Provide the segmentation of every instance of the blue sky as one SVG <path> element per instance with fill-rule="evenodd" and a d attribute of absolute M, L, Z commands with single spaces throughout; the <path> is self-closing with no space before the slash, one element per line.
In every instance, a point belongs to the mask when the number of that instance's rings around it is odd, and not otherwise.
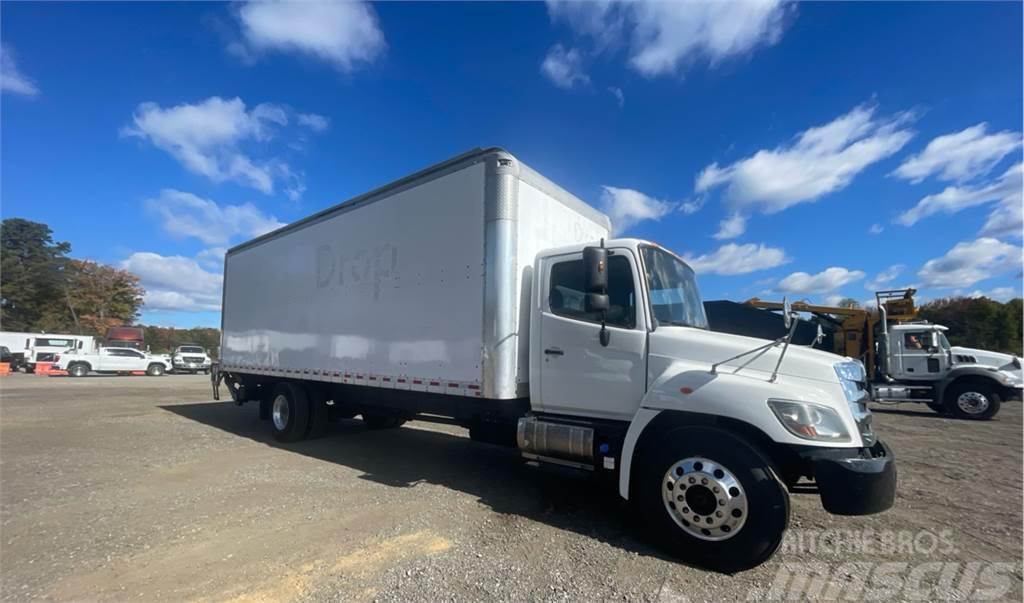
<path fill-rule="evenodd" d="M 784 3 L 767 0 L 755 3 L 381 3 L 137 3 L 2 3 L 1 215 L 46 222 L 75 255 L 123 266 L 140 275 L 148 292 L 142 322 L 178 326 L 217 325 L 222 249 L 476 146 L 501 146 L 612 217 L 622 234 L 655 240 L 692 260 L 706 298 L 871 299 L 873 287 L 917 286 L 924 297 L 983 294 L 1000 299 L 1021 295 L 1021 3 Z"/>

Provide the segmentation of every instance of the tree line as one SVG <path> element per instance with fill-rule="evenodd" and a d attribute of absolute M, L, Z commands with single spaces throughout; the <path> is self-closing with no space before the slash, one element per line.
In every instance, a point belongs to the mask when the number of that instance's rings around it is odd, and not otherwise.
<path fill-rule="evenodd" d="M 971 298 L 956 297 L 931 300 L 919 308 L 919 317 L 930 322 L 950 327 L 946 334 L 952 345 L 956 345 L 1003 352 L 1019 356 L 1024 355 L 1022 347 L 1022 313 L 1024 309 L 1022 299 L 1016 298 L 1003 303 L 984 297 Z"/>
<path fill-rule="evenodd" d="M 139 317 L 145 294 L 137 276 L 125 270 L 92 261 L 71 258 L 71 243 L 54 240 L 52 231 L 48 225 L 19 218 L 9 218 L 0 222 L 0 328 L 5 331 L 64 333 L 102 337 L 110 326 L 134 325 Z M 165 352 L 180 344 L 191 343 L 202 345 L 212 352 L 219 344 L 219 330 L 207 328 L 182 329 L 148 326 L 144 328 L 146 344 L 155 352 Z"/>

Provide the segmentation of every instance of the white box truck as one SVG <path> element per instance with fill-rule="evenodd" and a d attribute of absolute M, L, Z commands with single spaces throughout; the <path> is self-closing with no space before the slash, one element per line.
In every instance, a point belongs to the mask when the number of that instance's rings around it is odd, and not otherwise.
<path fill-rule="evenodd" d="M 529 461 L 571 467 L 611 483 L 663 547 L 689 562 L 728 571 L 764 562 L 778 548 L 789 520 L 789 492 L 816 490 L 826 511 L 859 516 L 889 509 L 895 497 L 896 473 L 892 451 L 872 433 L 863 366 L 856 361 L 809 348 L 709 331 L 693 272 L 674 252 L 636 239 L 609 239 L 609 219 L 499 148 L 469 152 L 230 249 L 225 258 L 221 362 L 213 372 L 215 398 L 223 379 L 236 403 L 255 402 L 277 439 L 287 442 L 323 435 L 331 418 L 360 416 L 369 429 L 393 428 L 410 419 L 453 421 L 468 428 L 473 440 L 517 447 Z"/>

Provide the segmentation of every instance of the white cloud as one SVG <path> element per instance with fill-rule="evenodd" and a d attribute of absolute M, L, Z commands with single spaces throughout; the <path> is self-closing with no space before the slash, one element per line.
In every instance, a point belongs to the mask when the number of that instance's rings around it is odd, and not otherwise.
<path fill-rule="evenodd" d="M 20 71 L 17 65 L 12 52 L 8 46 L 4 45 L 0 45 L 0 92 L 6 92 L 28 96 L 35 96 L 39 93 L 39 89 L 34 82 Z"/>
<path fill-rule="evenodd" d="M 680 211 L 686 215 L 691 215 L 702 209 L 705 199 L 703 196 L 699 196 L 691 200 L 686 201 L 680 204 Z"/>
<path fill-rule="evenodd" d="M 615 98 L 620 108 L 624 107 L 625 100 L 624 93 L 622 89 L 618 87 L 610 86 L 608 90 Z"/>
<path fill-rule="evenodd" d="M 726 187 L 724 197 L 728 205 L 735 210 L 747 207 L 758 208 L 765 213 L 775 213 L 798 203 L 812 202 L 825 195 L 843 189 L 865 168 L 899 151 L 913 135 L 903 127 L 910 117 L 906 112 L 890 118 L 875 117 L 875 107 L 862 105 L 828 123 L 802 131 L 790 144 L 759 151 L 751 156 L 724 167 L 714 163 L 706 167 L 698 176 L 695 188 L 699 194 L 721 186 Z"/>
<path fill-rule="evenodd" d="M 166 256 L 149 252 L 135 252 L 120 263 L 120 267 L 138 276 L 142 285 L 146 290 L 144 309 L 152 310 L 208 311 L 220 309 L 220 300 L 222 281 L 222 275 L 204 270 L 194 259 L 181 256 Z"/>
<path fill-rule="evenodd" d="M 297 120 L 299 124 L 309 128 L 315 132 L 324 132 L 329 126 L 329 120 L 327 117 L 317 114 L 311 113 L 297 114 Z"/>
<path fill-rule="evenodd" d="M 722 246 L 712 253 L 698 256 L 684 255 L 683 259 L 699 274 L 739 275 L 772 268 L 787 263 L 791 260 L 782 249 L 770 247 L 763 244 L 755 244 L 751 243 L 740 245 L 730 243 Z"/>
<path fill-rule="evenodd" d="M 634 70 L 648 77 L 677 74 L 700 58 L 706 60 L 713 66 L 726 59 L 746 54 L 760 46 L 774 44 L 781 36 L 788 5 L 780 0 L 750 0 L 742 2 L 702 1 L 676 2 L 634 2 L 614 3 L 606 0 L 591 2 L 549 0 L 548 6 L 552 21 L 565 21 L 577 35 L 591 38 L 598 52 L 624 45 L 628 46 L 629 64 Z"/>
<path fill-rule="evenodd" d="M 926 262 L 918 273 L 924 287 L 944 288 L 969 287 L 980 281 L 1011 272 L 1019 275 L 1021 271 L 1021 263 L 1022 249 L 992 238 L 984 237 L 974 241 L 957 243 L 951 250 L 944 255 Z"/>
<path fill-rule="evenodd" d="M 614 234 L 621 234 L 640 222 L 646 220 L 659 220 L 675 208 L 676 204 L 656 199 L 638 191 L 631 189 L 603 186 L 601 200 L 604 210 L 610 217 Z"/>
<path fill-rule="evenodd" d="M 233 237 L 255 237 L 285 225 L 272 216 L 265 214 L 252 204 L 232 205 L 222 206 L 211 200 L 202 198 L 193 194 L 172 189 L 163 189 L 157 198 L 146 200 L 147 207 L 161 217 L 163 228 L 173 235 L 180 237 L 194 237 L 209 245 L 222 245 L 228 243 Z"/>
<path fill-rule="evenodd" d="M 218 246 L 202 250 L 196 256 L 197 261 L 204 267 L 218 272 L 222 271 L 224 259 L 227 252 L 227 248 Z"/>
<path fill-rule="evenodd" d="M 551 80 L 557 86 L 569 90 L 577 84 L 588 85 L 591 79 L 583 72 L 582 58 L 578 49 L 566 49 L 560 44 L 556 44 L 548 52 L 541 64 L 541 72 Z"/>
<path fill-rule="evenodd" d="M 979 234 L 988 237 L 1004 237 L 1009 236 L 1020 238 L 1024 235 L 1024 205 L 1019 194 L 1015 199 L 1011 199 L 997 206 L 989 215 Z"/>
<path fill-rule="evenodd" d="M 229 49 L 248 60 L 266 51 L 296 52 L 327 61 L 340 71 L 349 71 L 361 63 L 371 63 L 386 50 L 387 44 L 378 24 L 376 13 L 368 3 L 359 1 L 303 0 L 288 1 L 272 0 L 246 3 L 238 12 L 244 43 L 236 43 Z"/>
<path fill-rule="evenodd" d="M 828 293 L 833 292 L 845 285 L 865 277 L 864 271 L 852 270 L 842 267 L 829 267 L 823 271 L 813 275 L 806 272 L 795 272 L 782 279 L 778 284 L 777 289 L 786 293 L 802 295 Z"/>
<path fill-rule="evenodd" d="M 738 213 L 734 213 L 720 221 L 719 229 L 713 236 L 714 239 L 725 240 L 735 238 L 741 235 L 745 232 L 746 224 L 746 218 L 742 215 Z"/>
<path fill-rule="evenodd" d="M 272 126 L 287 123 L 287 115 L 283 108 L 268 104 L 258 105 L 248 112 L 243 101 L 238 98 L 226 100 L 216 96 L 196 104 L 182 104 L 164 109 L 152 102 L 140 103 L 132 119 L 132 124 L 122 128 L 122 134 L 140 138 L 169 153 L 191 171 L 205 176 L 216 182 L 234 181 L 268 194 L 273 192 L 274 166 L 268 163 L 259 166 L 237 148 L 240 143 L 247 140 L 266 141 L 272 137 Z"/>
<path fill-rule="evenodd" d="M 961 131 L 937 137 L 930 142 L 922 152 L 906 159 L 892 174 L 917 184 L 933 174 L 942 180 L 955 181 L 964 181 L 987 173 L 1005 156 L 1021 146 L 1021 133 L 1005 131 L 987 134 L 988 124 L 983 122 Z"/>
<path fill-rule="evenodd" d="M 1005 302 L 1021 296 L 1014 287 L 997 287 L 988 291 L 976 290 L 970 293 L 967 297 L 974 298 L 986 297 L 993 300 L 1006 303 Z"/>
<path fill-rule="evenodd" d="M 865 288 L 870 291 L 875 291 L 883 289 L 899 276 L 904 271 L 905 266 L 901 264 L 896 264 L 879 273 L 872 279 L 865 283 Z"/>
<path fill-rule="evenodd" d="M 970 207 L 996 202 L 1011 208 L 1015 205 L 1018 209 L 1022 202 L 1022 178 L 1024 178 L 1024 164 L 1019 163 L 1009 168 L 997 181 L 981 185 L 949 186 L 941 192 L 924 197 L 912 208 L 899 215 L 895 221 L 900 224 L 910 226 L 922 219 L 937 213 L 953 214 Z M 1012 217 L 1012 208 L 1008 215 Z"/>
<path fill-rule="evenodd" d="M 869 233 L 875 235 L 881 234 L 884 230 L 884 227 L 881 225 L 876 223 L 869 226 Z"/>

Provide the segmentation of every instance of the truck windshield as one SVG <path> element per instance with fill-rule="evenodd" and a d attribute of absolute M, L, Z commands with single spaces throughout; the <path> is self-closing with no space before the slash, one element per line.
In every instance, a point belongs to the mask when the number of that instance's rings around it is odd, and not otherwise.
<path fill-rule="evenodd" d="M 690 267 L 670 253 L 656 247 L 644 246 L 641 249 L 645 267 L 652 311 L 657 325 L 687 326 L 708 329 L 708 323 L 702 302 L 698 291 L 694 272 Z"/>

